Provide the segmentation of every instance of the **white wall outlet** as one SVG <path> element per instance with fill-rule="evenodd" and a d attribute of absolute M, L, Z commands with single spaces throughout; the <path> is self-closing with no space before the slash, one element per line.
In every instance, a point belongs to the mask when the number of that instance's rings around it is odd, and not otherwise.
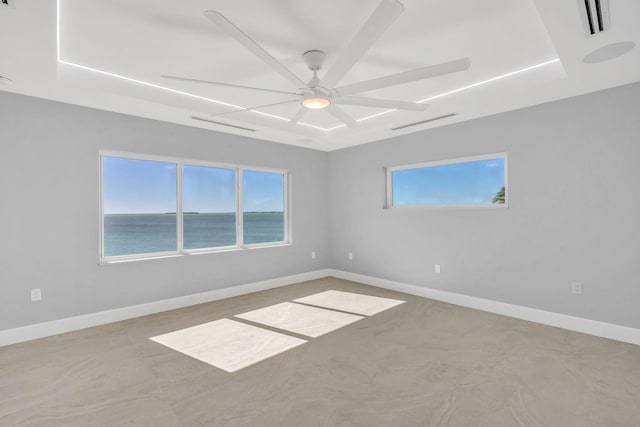
<path fill-rule="evenodd" d="M 582 295 L 583 293 L 583 287 L 582 282 L 572 282 L 571 287 L 572 293 L 576 295 Z"/>
<path fill-rule="evenodd" d="M 32 289 L 31 292 L 31 300 L 32 302 L 36 301 L 40 301 L 42 298 L 42 294 L 41 289 Z"/>
<path fill-rule="evenodd" d="M 351 252 L 348 253 L 348 258 L 349 260 L 353 260 L 353 253 Z"/>
<path fill-rule="evenodd" d="M 435 273 L 440 273 L 441 271 L 441 265 L 439 264 L 435 264 L 434 271 L 435 269 Z"/>
<path fill-rule="evenodd" d="M 314 251 L 311 252 L 311 257 L 312 259 L 316 259 L 316 252 Z"/>

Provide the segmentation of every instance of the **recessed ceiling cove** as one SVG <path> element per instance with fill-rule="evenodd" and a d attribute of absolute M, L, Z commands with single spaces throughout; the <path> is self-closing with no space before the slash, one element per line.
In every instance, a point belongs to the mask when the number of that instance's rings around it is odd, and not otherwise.
<path fill-rule="evenodd" d="M 0 7 L 0 28 L 7 43 L 0 44 L 1 75 L 11 77 L 12 84 L 0 85 L 0 92 L 10 92 L 199 128 L 328 151 L 389 138 L 640 81 L 640 49 L 635 48 L 609 61 L 586 64 L 583 58 L 601 47 L 640 44 L 640 0 L 617 0 L 611 4 L 603 30 L 592 36 L 586 28 L 584 1 L 530 0 L 399 0 L 403 10 L 391 20 L 372 21 L 369 48 L 357 54 L 344 54 L 381 5 L 382 0 L 180 0 L 56 0 L 35 2 L 21 1 L 13 7 Z M 295 84 L 227 30 L 204 15 L 207 10 L 221 15 L 303 84 Z M 415 111 L 392 108 L 396 104 L 356 105 L 334 102 L 344 86 L 363 90 L 347 96 L 423 105 Z M 467 59 L 468 69 L 431 76 L 412 74 L 412 70 L 426 70 L 430 67 Z M 391 85 L 361 86 L 360 81 L 389 82 L 387 77 L 409 72 L 411 79 Z M 317 108 L 336 103 L 345 115 L 329 114 L 326 108 L 310 109 L 291 122 L 301 110 L 301 101 Z M 343 58 L 356 59 L 339 73 L 326 85 L 327 76 Z M 313 64 L 318 65 L 318 93 L 312 90 Z M 347 116 L 357 124 L 348 127 Z M 271 106 L 238 111 L 267 104 Z M 384 4 L 394 7 L 398 0 Z M 214 81 L 223 85 L 194 81 Z"/>
<path fill-rule="evenodd" d="M 564 71 L 535 7 L 530 0 L 445 1 L 397 0 L 322 0 L 173 1 L 143 0 L 135 1 L 59 0 L 59 51 L 61 66 L 81 68 L 60 73 L 60 79 L 71 78 L 112 93 L 183 110 L 185 116 L 211 117 L 216 122 L 242 123 L 279 139 L 283 133 L 295 141 L 304 136 L 335 141 L 359 141 L 403 124 L 461 111 L 465 91 L 456 90 L 470 86 L 469 91 L 485 94 L 489 89 L 473 85 L 491 80 L 491 98 L 512 91 L 516 77 L 509 77 L 499 84 L 492 79 L 532 67 L 533 83 L 565 77 Z M 341 96 L 340 87 L 353 88 L 358 83 L 432 67 L 448 63 L 457 66 L 425 78 L 420 75 L 383 84 L 365 86 L 356 92 Z M 211 19 L 211 13 L 222 18 L 303 83 L 303 88 L 245 46 L 233 32 Z M 303 108 L 300 101 L 311 97 L 328 98 L 331 112 Z M 303 54 L 310 51 L 324 52 L 314 85 L 314 72 Z M 361 99 L 387 100 L 376 104 Z M 448 92 L 455 93 L 449 96 L 437 97 Z M 222 83 L 208 84 L 197 80 Z"/>

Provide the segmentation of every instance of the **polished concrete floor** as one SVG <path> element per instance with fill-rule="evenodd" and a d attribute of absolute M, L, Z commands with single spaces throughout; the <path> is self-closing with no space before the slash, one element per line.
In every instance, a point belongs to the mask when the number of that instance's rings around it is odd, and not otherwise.
<path fill-rule="evenodd" d="M 335 426 L 406 426 L 539 427 L 640 426 L 640 347 L 486 313 L 332 278 L 327 278 L 0 348 L 0 426 L 275 426 L 280 427 Z M 399 299 L 407 302 L 314 339 L 298 335 L 309 342 L 234 373 L 225 372 L 152 341 L 150 337 L 220 319 L 331 289 Z"/>

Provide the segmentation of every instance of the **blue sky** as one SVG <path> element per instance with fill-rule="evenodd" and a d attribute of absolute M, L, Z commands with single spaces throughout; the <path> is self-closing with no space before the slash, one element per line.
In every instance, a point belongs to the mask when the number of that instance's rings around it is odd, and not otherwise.
<path fill-rule="evenodd" d="M 160 213 L 176 211 L 176 164 L 170 163 L 108 157 L 104 157 L 103 170 L 104 177 L 103 186 L 104 213 Z"/>
<path fill-rule="evenodd" d="M 243 194 L 244 192 L 243 207 L 244 211 L 248 212 L 261 211 L 273 211 L 284 212 L 284 175 L 282 174 L 253 171 L 244 171 L 243 180 Z"/>
<path fill-rule="evenodd" d="M 183 168 L 183 210 L 187 212 L 215 213 L 224 212 L 234 212 L 236 204 L 235 187 L 235 171 L 231 169 L 225 169 L 185 165 Z"/>
<path fill-rule="evenodd" d="M 107 157 L 104 157 L 104 213 L 160 213 L 176 211 L 176 164 L 163 162 Z M 214 212 L 235 212 L 235 172 L 231 169 L 226 169 L 185 165 L 183 177 L 183 210 L 205 213 Z M 284 200 L 283 187 L 284 178 L 282 174 L 251 171 L 244 171 L 244 211 L 283 211 Z"/>
<path fill-rule="evenodd" d="M 505 183 L 504 158 L 492 159 L 397 171 L 392 172 L 393 188 L 393 205 L 398 206 L 461 204 L 491 204 L 492 199 Z"/>

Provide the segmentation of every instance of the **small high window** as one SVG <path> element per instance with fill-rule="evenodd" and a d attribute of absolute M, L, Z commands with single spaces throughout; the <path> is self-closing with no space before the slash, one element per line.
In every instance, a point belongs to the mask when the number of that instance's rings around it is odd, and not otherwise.
<path fill-rule="evenodd" d="M 507 153 L 498 153 L 487 155 L 461 158 L 387 168 L 387 207 L 442 206 L 480 206 L 507 207 L 508 198 L 506 174 L 507 170 Z"/>

